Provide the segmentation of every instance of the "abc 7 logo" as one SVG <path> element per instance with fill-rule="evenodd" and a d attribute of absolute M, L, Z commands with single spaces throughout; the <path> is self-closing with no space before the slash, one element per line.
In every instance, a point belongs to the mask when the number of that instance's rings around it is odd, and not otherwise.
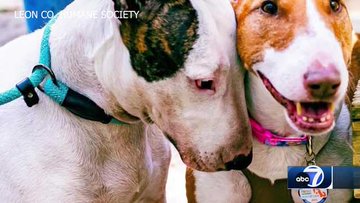
<path fill-rule="evenodd" d="M 295 179 L 296 182 L 298 186 L 306 188 L 310 182 L 310 178 L 308 174 L 304 172 L 299 172 L 301 173 L 298 173 Z"/>
<path fill-rule="evenodd" d="M 308 166 L 301 172 L 296 175 L 295 180 L 297 184 L 300 188 L 306 188 L 311 187 L 311 188 L 320 186 L 324 180 L 324 173 L 322 169 L 320 167 L 316 166 Z"/>

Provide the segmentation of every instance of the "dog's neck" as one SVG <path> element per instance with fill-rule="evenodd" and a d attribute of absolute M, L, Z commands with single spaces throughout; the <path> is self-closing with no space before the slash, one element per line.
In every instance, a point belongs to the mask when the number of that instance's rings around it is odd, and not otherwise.
<path fill-rule="evenodd" d="M 105 112 L 124 122 L 130 123 L 138 121 L 137 116 L 123 110 L 122 106 L 117 100 L 113 94 L 106 85 L 106 80 L 115 80 L 116 77 L 119 81 L 118 88 L 122 88 L 121 79 L 121 75 L 119 66 L 123 69 L 126 69 L 126 64 L 117 63 L 121 57 L 125 58 L 127 53 L 125 46 L 121 46 L 120 34 L 118 28 L 118 23 L 116 19 L 93 17 L 67 17 L 68 13 L 73 12 L 79 12 L 78 8 L 82 8 L 82 11 L 90 11 L 99 12 L 108 10 L 113 11 L 113 5 L 111 1 L 104 3 L 104 1 L 97 1 L 89 2 L 85 4 L 78 0 L 69 6 L 66 10 L 66 14 L 60 15 L 53 27 L 50 39 L 50 43 L 52 58 L 52 67 L 58 79 L 76 91 L 87 96 L 105 110 Z M 113 75 L 103 75 L 110 69 L 114 69 Z M 124 88 L 124 95 L 129 92 Z M 67 26 L 66 32 L 62 29 Z M 132 97 L 128 99 L 137 99 Z M 82 6 L 76 5 L 81 4 Z"/>
<path fill-rule="evenodd" d="M 303 133 L 298 132 L 291 128 L 286 119 L 284 109 L 271 95 L 264 86 L 260 78 L 259 78 L 252 73 L 248 73 L 246 80 L 246 93 L 248 108 L 250 116 L 258 122 L 265 128 L 280 135 L 300 136 Z M 254 139 L 254 156 L 253 161 L 249 168 L 252 172 L 257 174 L 258 176 L 269 179 L 273 184 L 276 179 L 283 179 L 287 177 L 287 166 L 293 166 L 306 165 L 305 160 L 306 150 L 305 145 L 281 147 L 271 146 L 265 145 Z M 313 137 L 314 148 L 313 149 L 316 155 L 320 151 L 329 139 L 329 134 Z"/>

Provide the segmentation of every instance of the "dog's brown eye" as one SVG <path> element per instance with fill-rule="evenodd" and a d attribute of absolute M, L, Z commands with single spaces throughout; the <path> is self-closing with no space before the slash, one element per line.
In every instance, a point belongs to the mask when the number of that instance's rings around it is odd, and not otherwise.
<path fill-rule="evenodd" d="M 209 79 L 204 79 L 202 80 L 195 80 L 196 87 L 201 90 L 210 90 L 215 91 L 215 85 L 213 80 Z"/>
<path fill-rule="evenodd" d="M 270 1 L 266 1 L 262 4 L 261 8 L 263 12 L 273 15 L 276 15 L 278 11 L 278 7 L 277 6 L 274 2 Z"/>
<path fill-rule="evenodd" d="M 333 12 L 340 12 L 342 7 L 340 2 L 337 0 L 330 0 L 330 6 Z"/>

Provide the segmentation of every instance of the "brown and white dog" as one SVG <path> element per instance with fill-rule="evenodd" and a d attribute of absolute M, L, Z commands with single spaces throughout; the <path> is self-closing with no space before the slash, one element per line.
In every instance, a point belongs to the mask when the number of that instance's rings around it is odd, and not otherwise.
<path fill-rule="evenodd" d="M 236 23 L 234 13 L 229 0 L 123 0 L 114 2 L 110 0 L 76 0 L 62 12 L 53 26 L 49 42 L 52 56 L 52 67 L 58 80 L 94 101 L 110 115 L 129 124 L 120 126 L 103 124 L 83 119 L 72 114 L 39 91 L 40 103 L 32 108 L 27 108 L 22 98 L 0 107 L 0 202 L 165 202 L 165 185 L 170 157 L 168 142 L 162 132 L 173 142 L 186 164 L 195 169 L 205 171 L 240 169 L 247 166 L 249 160 L 241 161 L 242 157 L 251 155 L 251 140 L 245 103 L 243 87 L 241 79 L 244 75 L 240 68 L 235 46 L 236 34 Z M 0 92 L 5 91 L 30 74 L 32 69 L 38 62 L 43 29 L 17 39 L 0 48 Z M 115 14 L 115 9 L 139 11 L 138 18 L 122 20 L 106 17 L 108 12 Z"/>
<path fill-rule="evenodd" d="M 284 138 L 299 137 L 305 134 L 313 137 L 314 149 L 317 165 L 351 165 L 352 159 L 352 151 L 350 147 L 350 118 L 348 110 L 344 103 L 349 81 L 349 73 L 347 68 L 350 62 L 352 47 L 352 27 L 344 1 L 340 0 L 239 0 L 234 3 L 238 26 L 238 52 L 245 68 L 249 71 L 245 83 L 249 115 L 265 129 Z M 302 202 L 294 189 L 290 194 L 286 182 L 288 166 L 305 166 L 306 145 L 290 146 L 268 146 L 254 138 L 254 158 L 248 169 L 242 172 L 236 171 L 228 172 L 206 173 L 188 170 L 187 177 L 187 190 L 189 202 L 208 203 L 239 203 L 254 202 L 258 203 L 287 202 Z M 350 190 L 334 190 L 329 193 L 328 202 L 340 203 L 349 201 L 353 195 Z"/>

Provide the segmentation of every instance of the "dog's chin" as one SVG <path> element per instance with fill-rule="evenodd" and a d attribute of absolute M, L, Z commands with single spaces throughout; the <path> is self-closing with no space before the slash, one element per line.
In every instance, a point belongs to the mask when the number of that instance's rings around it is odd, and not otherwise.
<path fill-rule="evenodd" d="M 335 124 L 335 117 L 334 112 L 335 106 L 335 102 L 319 101 L 313 102 L 305 101 L 307 102 L 297 101 L 293 101 L 286 98 L 280 93 L 276 90 L 269 80 L 263 74 L 259 73 L 260 76 L 266 88 L 277 102 L 284 107 L 285 116 L 288 123 L 293 129 L 304 134 L 311 135 L 322 135 L 327 133 L 331 131 Z"/>

